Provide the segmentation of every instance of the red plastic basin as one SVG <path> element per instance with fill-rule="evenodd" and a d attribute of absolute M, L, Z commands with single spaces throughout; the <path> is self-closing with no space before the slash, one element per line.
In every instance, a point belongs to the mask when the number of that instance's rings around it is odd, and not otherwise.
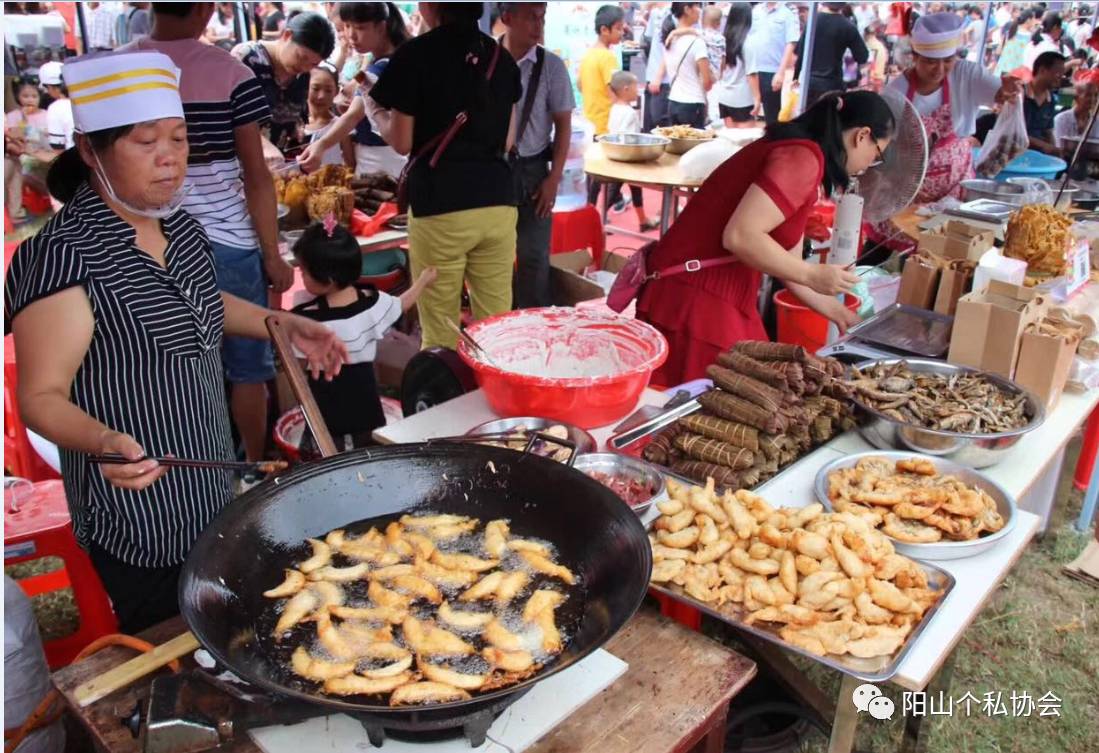
<path fill-rule="evenodd" d="M 467 332 L 488 352 L 492 365 L 473 355 L 464 342 L 459 342 L 458 354 L 471 368 L 492 409 L 501 417 L 536 416 L 563 421 L 587 429 L 604 426 L 627 416 L 635 407 L 652 374 L 667 358 L 667 341 L 654 327 L 634 319 L 575 309 L 547 308 L 516 311 L 485 319 L 468 327 Z"/>

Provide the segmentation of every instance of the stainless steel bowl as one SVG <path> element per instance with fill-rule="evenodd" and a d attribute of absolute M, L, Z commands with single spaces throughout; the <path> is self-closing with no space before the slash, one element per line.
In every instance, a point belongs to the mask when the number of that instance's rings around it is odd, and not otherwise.
<path fill-rule="evenodd" d="M 893 462 L 908 458 L 921 457 L 932 461 L 940 474 L 954 476 L 969 486 L 983 490 L 995 501 L 998 512 L 1004 520 L 1004 526 L 997 532 L 969 541 L 945 541 L 923 544 L 906 543 L 891 538 L 897 551 L 913 558 L 924 560 L 945 560 L 958 559 L 977 555 L 994 547 L 1009 534 L 1016 523 L 1016 503 L 1013 497 L 998 484 L 979 472 L 953 462 L 939 458 L 929 458 L 918 453 L 891 451 L 874 451 L 845 456 L 822 467 L 816 477 L 814 489 L 817 498 L 827 509 L 832 510 L 831 501 L 828 497 L 828 476 L 835 471 L 853 467 L 864 457 L 881 457 Z"/>
<path fill-rule="evenodd" d="M 597 140 L 601 143 L 605 155 L 611 160 L 627 162 L 647 162 L 659 159 L 671 140 L 665 137 L 649 134 L 622 133 L 599 136 Z"/>
<path fill-rule="evenodd" d="M 537 417 L 513 417 L 490 421 L 475 427 L 469 431 L 466 435 L 495 434 L 515 431 L 521 428 L 529 432 L 544 430 L 557 425 L 563 426 L 567 431 L 568 437 L 576 446 L 576 455 L 593 452 L 597 448 L 597 443 L 590 433 L 576 426 L 552 419 Z"/>
<path fill-rule="evenodd" d="M 1045 421 L 1045 408 L 1036 396 L 1010 381 L 991 373 L 934 360 L 922 359 L 886 359 L 859 363 L 857 367 L 864 371 L 879 365 L 892 365 L 904 360 L 912 372 L 948 375 L 959 373 L 978 373 L 1010 395 L 1026 394 L 1027 400 L 1027 412 L 1031 419 L 1027 425 L 1013 431 L 988 434 L 972 434 L 929 429 L 898 421 L 863 403 L 856 394 L 854 399 L 860 434 L 872 445 L 880 449 L 893 449 L 911 451 L 950 461 L 972 468 L 985 468 L 1000 462 L 1025 434 L 1039 427 Z"/>
<path fill-rule="evenodd" d="M 671 154 L 680 155 L 684 154 L 696 146 L 711 141 L 716 137 L 712 132 L 709 136 L 702 138 L 683 138 L 667 136 L 661 133 L 659 128 L 653 130 L 652 134 L 667 138 L 671 141 L 666 148 L 666 151 Z"/>
<path fill-rule="evenodd" d="M 963 192 L 962 201 L 967 202 L 980 199 L 986 199 L 997 201 L 1021 207 L 1025 193 L 1024 187 L 992 180 L 978 179 L 970 179 L 961 181 Z"/>
<path fill-rule="evenodd" d="M 640 482 L 652 490 L 652 494 L 645 500 L 637 504 L 630 505 L 631 509 L 640 517 L 657 501 L 666 495 L 666 483 L 662 474 L 654 465 L 639 459 L 615 453 L 592 453 L 578 456 L 574 461 L 573 468 L 587 474 L 600 473 L 612 476 L 623 477 Z"/>

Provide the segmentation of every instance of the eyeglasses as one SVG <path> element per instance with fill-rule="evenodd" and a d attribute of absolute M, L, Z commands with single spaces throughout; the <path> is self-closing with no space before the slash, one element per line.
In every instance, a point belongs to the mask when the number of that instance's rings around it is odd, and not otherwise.
<path fill-rule="evenodd" d="M 868 166 L 868 168 L 878 167 L 884 164 L 884 155 L 882 149 L 877 141 L 873 141 L 876 151 L 877 155 L 877 159 Z"/>

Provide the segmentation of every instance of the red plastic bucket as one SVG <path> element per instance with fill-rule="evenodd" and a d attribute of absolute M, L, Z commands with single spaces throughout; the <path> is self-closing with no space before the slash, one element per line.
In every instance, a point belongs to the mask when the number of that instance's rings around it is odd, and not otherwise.
<path fill-rule="evenodd" d="M 802 304 L 791 291 L 784 289 L 774 294 L 774 302 L 776 310 L 777 340 L 780 342 L 804 346 L 809 352 L 815 352 L 827 344 L 828 319 Z M 857 311 L 861 303 L 860 298 L 851 294 L 845 294 L 845 306 L 852 312 Z"/>

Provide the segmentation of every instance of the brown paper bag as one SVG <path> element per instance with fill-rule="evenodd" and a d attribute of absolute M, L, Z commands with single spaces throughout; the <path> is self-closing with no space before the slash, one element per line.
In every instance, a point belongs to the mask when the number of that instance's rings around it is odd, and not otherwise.
<path fill-rule="evenodd" d="M 958 300 L 948 359 L 952 363 L 990 371 L 1009 379 L 1013 378 L 1019 353 L 1021 336 L 1027 325 L 1037 321 L 1044 311 L 1044 303 L 1034 290 L 993 280 L 985 290 L 968 294 Z"/>
<path fill-rule="evenodd" d="M 958 300 L 971 289 L 975 265 L 971 262 L 965 261 L 953 261 L 942 271 L 934 306 L 934 312 L 952 317 L 956 311 Z"/>
<path fill-rule="evenodd" d="M 1079 342 L 1076 336 L 1058 336 L 1038 333 L 1032 325 L 1022 335 L 1014 382 L 1034 393 L 1048 409 L 1052 409 L 1057 403 L 1064 389 Z"/>
<path fill-rule="evenodd" d="M 942 263 L 939 259 L 921 252 L 918 256 L 910 257 L 904 265 L 897 301 L 899 303 L 924 309 L 931 309 L 937 293 Z"/>

